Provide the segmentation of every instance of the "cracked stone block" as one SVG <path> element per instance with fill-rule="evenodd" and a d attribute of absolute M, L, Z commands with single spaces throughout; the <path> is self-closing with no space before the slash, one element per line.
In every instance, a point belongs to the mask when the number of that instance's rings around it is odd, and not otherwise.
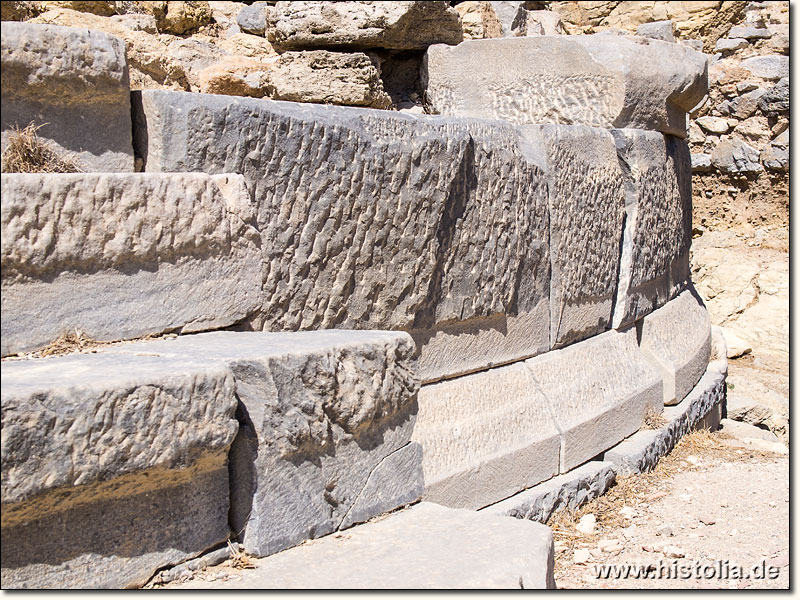
<path fill-rule="evenodd" d="M 549 213 L 551 276 L 550 287 L 550 347 L 563 346 L 606 330 L 610 327 L 617 282 L 625 209 L 623 175 L 611 133 L 602 129 L 579 126 L 543 125 L 522 128 L 527 135 L 543 137 L 549 162 Z"/>
<path fill-rule="evenodd" d="M 414 369 L 414 345 L 407 333 L 378 331 L 321 331 L 285 333 L 219 332 L 180 337 L 170 340 L 121 345 L 107 351 L 129 354 L 146 353 L 225 363 L 234 375 L 239 433 L 232 444 L 229 460 L 231 479 L 231 526 L 246 552 L 262 557 L 349 526 L 418 499 L 423 489 L 421 450 L 411 439 L 417 412 L 418 379 Z"/>
<path fill-rule="evenodd" d="M 433 503 L 423 502 L 382 519 L 355 527 L 344 534 L 328 536 L 256 561 L 256 568 L 242 571 L 240 577 L 226 582 L 226 587 L 246 589 L 516 589 L 555 589 L 553 535 L 549 528 L 539 523 L 444 507 Z M 183 589 L 217 587 L 219 582 L 204 581 L 198 578 L 177 586 Z"/>
<path fill-rule="evenodd" d="M 36 134 L 59 153 L 73 155 L 84 172 L 133 172 L 134 164 L 131 130 L 129 73 L 124 42 L 119 38 L 94 30 L 19 22 L 4 22 L 1 26 L 2 84 L 0 128 L 2 132 L 2 147 L 5 152 L 12 128 L 24 129 L 30 122 L 41 127 Z"/>
<path fill-rule="evenodd" d="M 260 307 L 261 258 L 249 195 L 240 175 L 209 176 L 201 173 L 151 174 L 129 173 L 31 174 L 2 174 L 2 355 L 38 349 L 64 334 L 78 331 L 97 340 L 115 340 L 168 331 L 192 332 L 233 325 Z"/>
<path fill-rule="evenodd" d="M 665 405 L 673 405 L 681 401 L 695 385 L 705 371 L 710 359 L 711 349 L 711 327 L 709 314 L 694 288 L 691 287 L 674 299 L 645 317 L 641 322 L 637 324 L 642 352 L 649 362 L 660 371 L 663 378 L 663 400 Z"/>
<path fill-rule="evenodd" d="M 661 374 L 644 359 L 637 345 L 636 329 L 631 328 L 624 332 L 610 331 L 561 349 L 524 361 L 543 397 L 561 436 L 560 472 L 564 473 L 594 457 L 638 430 L 642 426 L 649 411 L 662 411 Z"/>
<path fill-rule="evenodd" d="M 613 463 L 600 461 L 591 461 L 572 470 L 521 492 L 507 499 L 482 509 L 481 512 L 500 516 L 507 516 L 539 522 L 546 523 L 555 512 L 566 509 L 574 511 L 593 499 L 605 493 L 616 481 L 616 472 Z"/>
<path fill-rule="evenodd" d="M 690 281 L 689 251 L 691 243 L 692 220 L 691 187 L 691 155 L 686 141 L 655 132 L 624 129 L 611 131 L 616 141 L 620 164 L 625 178 L 625 205 L 626 215 L 618 285 L 612 326 L 616 328 L 627 326 L 661 306 L 684 290 Z"/>
<path fill-rule="evenodd" d="M 598 35 L 565 36 L 561 35 L 483 40 L 467 40 L 456 46 L 436 45 L 429 47 L 424 57 L 421 78 L 431 113 L 500 119 L 519 124 L 557 123 L 585 125 L 606 128 L 630 128 L 654 130 L 684 138 L 687 134 L 687 114 L 706 95 L 708 84 L 708 69 L 705 55 L 686 46 L 642 37 Z"/>
<path fill-rule="evenodd" d="M 256 225 L 260 232 L 263 264 L 262 308 L 250 323 L 254 329 L 276 331 L 327 329 L 400 329 L 409 331 L 419 346 L 419 372 L 423 381 L 432 381 L 530 357 L 549 349 L 550 277 L 547 158 L 544 144 L 535 132 L 525 138 L 510 124 L 455 118 L 406 115 L 395 112 L 150 90 L 134 93 L 137 147 L 147 172 L 170 171 L 241 172 L 253 192 Z M 563 176 L 574 185 L 583 172 Z"/>
<path fill-rule="evenodd" d="M 545 401 L 525 365 L 518 363 L 421 387 L 419 395 L 419 413 L 412 439 L 423 445 L 424 499 L 451 507 L 477 509 L 512 495 L 558 473 L 560 440 Z"/>
<path fill-rule="evenodd" d="M 159 567 L 181 562 L 227 540 L 229 514 L 227 452 L 237 433 L 235 383 L 229 368 L 192 359 L 146 355 L 80 354 L 65 357 L 2 362 L 2 576 L 3 588 L 116 588 L 142 586 Z"/>

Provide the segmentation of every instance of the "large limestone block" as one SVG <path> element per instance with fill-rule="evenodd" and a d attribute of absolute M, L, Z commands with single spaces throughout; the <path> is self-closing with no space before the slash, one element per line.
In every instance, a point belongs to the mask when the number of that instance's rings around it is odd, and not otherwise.
<path fill-rule="evenodd" d="M 148 171 L 242 172 L 253 191 L 264 262 L 262 311 L 252 327 L 271 331 L 339 328 L 410 330 L 420 348 L 420 375 L 426 382 L 532 356 L 549 348 L 549 274 L 546 148 L 536 132 L 524 138 L 516 128 L 504 123 L 407 115 L 374 110 L 144 90 L 136 95 L 137 147 Z M 583 172 L 572 173 L 572 185 L 579 185 Z M 609 148 L 614 157 L 613 140 L 608 135 Z"/>
<path fill-rule="evenodd" d="M 247 552 L 262 557 L 351 525 L 419 499 L 423 485 L 420 447 L 410 440 L 416 417 L 419 382 L 414 370 L 414 345 L 408 334 L 391 332 L 320 331 L 291 333 L 229 332 L 208 333 L 155 342 L 143 342 L 116 347 L 109 351 L 133 356 L 141 353 L 225 363 L 232 371 L 239 403 L 236 414 L 241 426 L 230 452 L 231 492 L 231 525 Z"/>
<path fill-rule="evenodd" d="M 97 31 L 15 22 L 3 22 L 1 26 L 2 83 L 1 108 L 2 146 L 4 151 L 8 143 L 9 130 L 16 126 L 21 130 L 31 122 L 42 126 L 37 135 L 60 151 L 74 154 L 83 171 L 109 171 L 132 172 L 134 167 L 131 131 L 129 75 L 124 41 Z"/>
<path fill-rule="evenodd" d="M 165 174 L 2 174 L 2 355 L 36 349 L 76 329 L 97 340 L 115 340 L 174 330 L 190 332 L 233 325 L 259 308 L 261 271 L 258 233 L 253 226 L 249 194 L 240 175 L 212 177 L 201 173 Z"/>
<path fill-rule="evenodd" d="M 196 360 L 145 355 L 83 355 L 2 363 L 2 579 L 4 588 L 126 587 L 144 584 L 157 568 L 184 560 L 226 540 L 228 533 L 228 450 L 237 432 L 235 387 L 232 373 L 223 365 L 203 364 Z"/>
<path fill-rule="evenodd" d="M 519 124 L 554 123 L 655 130 L 685 138 L 687 134 L 687 114 L 706 94 L 708 83 L 706 56 L 685 46 L 643 38 L 601 35 L 570 36 L 554 35 L 490 40 L 468 40 L 454 47 L 436 45 L 429 48 L 425 55 L 421 77 L 431 111 L 441 114 L 504 119 Z"/>
<path fill-rule="evenodd" d="M 548 206 L 549 210 L 551 271 L 550 292 L 550 339 L 552 348 L 562 346 L 603 331 L 610 326 L 617 282 L 624 217 L 623 173 L 620 167 L 611 133 L 600 129 L 581 126 L 547 126 L 525 127 L 525 132 L 531 136 L 540 135 L 545 139 L 549 164 Z"/>
<path fill-rule="evenodd" d="M 638 348 L 635 328 L 631 328 L 624 332 L 610 331 L 559 350 L 555 350 L 524 362 L 544 397 L 562 438 L 561 455 L 561 472 L 564 473 L 594 457 L 639 429 L 649 411 L 661 411 L 662 387 L 660 373 L 645 360 Z"/>
<path fill-rule="evenodd" d="M 425 502 L 379 520 L 356 527 L 345 536 L 329 536 L 257 561 L 254 569 L 243 571 L 240 577 L 227 583 L 226 587 L 249 589 L 503 589 L 555 589 L 553 535 L 549 528 L 538 523 L 449 508 Z M 198 578 L 177 586 L 185 589 L 219 587 L 219 582 L 207 582 Z"/>
<path fill-rule="evenodd" d="M 269 10 L 267 33 L 269 40 L 277 50 L 336 48 L 382 48 L 399 50 L 424 49 L 435 43 L 458 44 L 462 39 L 462 28 L 458 12 L 447 3 L 442 1 L 348 2 L 279 2 Z"/>
<path fill-rule="evenodd" d="M 711 329 L 710 318 L 706 309 L 692 286 L 674 299 L 644 318 L 638 326 L 641 330 L 639 334 L 641 349 L 649 361 L 661 371 L 664 383 L 663 392 L 664 404 L 671 405 L 680 402 L 694 386 L 705 371 L 708 364 L 711 351 Z"/>
<path fill-rule="evenodd" d="M 451 507 L 477 509 L 508 497 L 558 473 L 559 467 L 559 433 L 552 421 L 546 400 L 538 389 L 530 373 L 523 364 L 519 363 L 421 387 L 419 398 L 419 413 L 413 439 L 423 445 L 424 499 Z"/>
<path fill-rule="evenodd" d="M 626 216 L 617 293 L 613 321 L 613 327 L 627 326 L 673 298 L 688 285 L 690 278 L 689 255 L 692 228 L 691 199 L 691 157 L 687 143 L 672 136 L 638 130 L 611 130 L 616 142 L 620 164 L 625 175 L 625 202 Z"/>

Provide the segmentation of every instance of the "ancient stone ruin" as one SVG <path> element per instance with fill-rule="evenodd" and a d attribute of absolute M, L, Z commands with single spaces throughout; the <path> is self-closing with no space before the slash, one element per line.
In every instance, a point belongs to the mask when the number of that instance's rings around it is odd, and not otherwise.
<path fill-rule="evenodd" d="M 685 45 L 632 35 L 558 35 L 462 40 L 460 16 L 444 3 L 405 2 L 378 28 L 359 2 L 339 3 L 351 28 L 308 25 L 326 19 L 326 2 L 278 3 L 265 24 L 247 13 L 280 51 L 415 47 L 427 114 L 129 86 L 131 65 L 122 39 L 91 28 L 11 21 L 2 22 L 2 123 L 4 148 L 14 128 L 43 122 L 42 138 L 81 159 L 81 173 L 2 173 L 2 355 L 2 437 L 2 587 L 137 587 L 157 573 L 236 542 L 247 555 L 269 556 L 413 504 L 376 525 L 389 536 L 417 528 L 446 539 L 462 526 L 486 531 L 486 552 L 503 547 L 510 517 L 542 523 L 557 509 L 577 506 L 607 489 L 617 475 L 649 470 L 689 429 L 718 419 L 725 398 L 726 352 L 691 281 L 692 192 L 686 115 L 708 92 L 707 57 Z M 552 534 L 539 523 L 520 523 L 512 538 L 533 557 L 524 568 L 511 562 L 492 584 L 552 588 Z M 56 357 L 24 358 L 75 330 L 96 341 L 135 340 Z M 425 560 L 396 585 L 489 585 L 467 559 L 457 581 L 441 572 L 424 581 Z M 333 585 L 317 572 L 308 585 Z M 280 554 L 283 569 L 292 569 L 290 554 Z"/>

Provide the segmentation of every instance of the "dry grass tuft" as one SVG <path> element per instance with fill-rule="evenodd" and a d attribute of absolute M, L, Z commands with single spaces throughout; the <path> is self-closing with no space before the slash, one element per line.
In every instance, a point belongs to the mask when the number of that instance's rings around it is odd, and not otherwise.
<path fill-rule="evenodd" d="M 31 121 L 24 129 L 20 129 L 15 125 L 9 134 L 7 148 L 2 154 L 0 170 L 7 173 L 74 173 L 83 171 L 79 161 L 74 155 L 55 150 L 52 145 L 39 138 L 37 134 L 38 130 L 47 123 L 36 125 Z"/>
<path fill-rule="evenodd" d="M 650 429 L 654 430 L 659 429 L 663 427 L 668 423 L 667 419 L 663 415 L 663 413 L 657 412 L 651 408 L 647 413 L 644 420 L 643 429 Z"/>
<path fill-rule="evenodd" d="M 231 557 L 227 563 L 227 566 L 236 569 L 255 569 L 256 565 L 252 558 L 239 548 L 233 546 L 229 540 L 227 541 Z"/>
<path fill-rule="evenodd" d="M 110 344 L 107 342 L 99 342 L 87 336 L 82 332 L 76 329 L 73 333 L 64 333 L 48 345 L 34 354 L 39 357 L 58 356 L 102 346 Z"/>

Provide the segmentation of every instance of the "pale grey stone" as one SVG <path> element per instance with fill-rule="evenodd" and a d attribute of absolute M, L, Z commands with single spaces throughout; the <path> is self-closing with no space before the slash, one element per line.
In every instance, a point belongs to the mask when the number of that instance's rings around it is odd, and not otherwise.
<path fill-rule="evenodd" d="M 482 509 L 481 512 L 500 516 L 506 516 L 546 523 L 555 512 L 566 509 L 574 511 L 593 499 L 605 493 L 616 481 L 616 472 L 613 464 L 608 462 L 591 461 L 572 470 L 517 494 L 507 499 Z"/>
<path fill-rule="evenodd" d="M 540 25 L 541 35 L 565 35 L 566 31 L 564 27 L 559 13 L 551 10 L 528 10 L 525 15 L 525 19 L 527 30 L 525 35 L 531 35 L 531 27 L 536 24 Z"/>
<path fill-rule="evenodd" d="M 424 49 L 434 43 L 457 44 L 463 39 L 459 13 L 445 1 L 349 2 L 330 3 L 310 2 L 280 2 L 270 8 L 267 27 L 269 41 L 277 50 L 341 48 L 360 48 L 365 49 L 382 48 L 398 50 Z"/>
<path fill-rule="evenodd" d="M 726 133 L 730 128 L 727 119 L 711 116 L 705 116 L 697 119 L 695 121 L 700 127 L 706 131 L 717 135 Z"/>
<path fill-rule="evenodd" d="M 709 154 L 701 153 L 698 154 L 694 153 L 691 156 L 691 167 L 693 173 L 698 172 L 702 173 L 709 172 L 712 170 L 711 156 Z"/>
<path fill-rule="evenodd" d="M 539 523 L 444 507 L 424 502 L 380 520 L 355 527 L 342 536 L 329 536 L 257 561 L 255 569 L 243 571 L 237 579 L 226 582 L 227 587 L 247 589 L 482 589 L 515 588 L 534 589 L 555 588 L 553 535 L 549 528 Z M 178 586 L 185 589 L 215 587 L 220 584 L 197 579 Z"/>
<path fill-rule="evenodd" d="M 421 387 L 419 395 L 419 413 L 412 439 L 422 444 L 425 487 L 424 499 L 451 507 L 476 509 L 496 502 L 557 474 L 559 469 L 559 433 L 552 421 L 546 400 L 538 390 L 530 373 L 523 364 L 519 363 Z"/>
<path fill-rule="evenodd" d="M 721 141 L 713 150 L 711 154 L 711 161 L 714 167 L 726 173 L 756 173 L 764 170 L 759 161 L 759 152 L 754 148 L 742 140 L 727 138 Z"/>
<path fill-rule="evenodd" d="M 758 103 L 760 99 L 767 91 L 762 88 L 758 88 L 754 90 L 722 103 L 717 106 L 717 110 L 720 114 L 729 115 L 741 120 L 747 119 L 754 114 L 758 107 Z"/>
<path fill-rule="evenodd" d="M 611 130 L 616 142 L 619 159 L 625 178 L 626 218 L 614 311 L 613 326 L 617 328 L 629 325 L 675 297 L 687 286 L 690 280 L 689 253 L 691 242 L 692 203 L 691 198 L 691 159 L 687 142 L 671 136 L 640 130 Z"/>
<path fill-rule="evenodd" d="M 626 127 L 656 130 L 686 138 L 686 115 L 706 94 L 708 83 L 706 56 L 685 46 L 632 36 L 574 35 L 464 41 L 456 47 L 441 45 L 431 46 L 424 56 L 421 78 L 431 112 L 450 115 L 505 119 L 518 124 L 556 123 L 589 125 L 596 127 Z"/>
<path fill-rule="evenodd" d="M 239 403 L 236 416 L 241 424 L 229 456 L 231 479 L 231 525 L 246 552 L 262 557 L 417 500 L 422 490 L 422 466 L 419 448 L 409 442 L 416 418 L 419 381 L 413 369 L 414 344 L 407 333 L 378 331 L 317 331 L 288 333 L 219 332 L 179 337 L 171 340 L 126 344 L 107 351 L 129 355 L 144 353 L 225 363 L 234 375 Z"/>
<path fill-rule="evenodd" d="M 674 299 L 645 317 L 637 326 L 641 329 L 639 335 L 642 352 L 653 365 L 660 370 L 663 377 L 663 400 L 666 405 L 676 404 L 682 400 L 695 385 L 705 371 L 710 359 L 711 349 L 711 327 L 708 312 L 692 286 Z"/>
<path fill-rule="evenodd" d="M 501 24 L 503 37 L 512 37 L 520 25 L 524 22 L 526 13 L 525 2 L 516 0 L 512 1 L 499 1 L 493 0 L 489 2 L 494 12 Z"/>
<path fill-rule="evenodd" d="M 645 23 L 638 26 L 636 32 L 638 36 L 669 42 L 675 42 L 675 25 L 673 21 L 669 20 L 664 20 Z"/>
<path fill-rule="evenodd" d="M 780 439 L 773 433 L 768 430 L 752 424 L 729 419 L 721 419 L 721 431 L 733 437 L 740 439 L 756 439 L 776 443 L 780 443 Z"/>
<path fill-rule="evenodd" d="M 639 429 L 650 411 L 661 411 L 662 385 L 660 374 L 643 357 L 638 348 L 636 331 L 632 328 L 624 332 L 609 331 L 563 349 L 555 350 L 524 362 L 532 374 L 538 388 L 545 398 L 562 438 L 560 472 L 564 473 L 594 457 Z"/>
<path fill-rule="evenodd" d="M 140 31 L 152 34 L 158 34 L 155 17 L 151 14 L 144 14 L 130 13 L 110 16 L 110 20 L 121 25 L 127 29 L 134 31 Z"/>
<path fill-rule="evenodd" d="M 549 161 L 538 134 L 523 135 L 510 124 L 359 109 L 152 90 L 137 93 L 137 143 L 147 171 L 242 172 L 252 189 L 263 252 L 263 305 L 253 327 L 272 331 L 330 328 L 409 329 L 420 346 L 420 374 L 425 382 L 535 355 L 550 348 L 549 332 L 548 169 L 561 169 L 558 158 Z M 565 171 L 560 180 L 564 189 L 604 190 L 618 184 L 619 171 L 610 133 L 601 132 L 610 164 L 591 169 L 609 180 L 602 183 L 584 182 L 583 170 L 592 160 L 575 152 L 575 172 Z M 603 256 L 603 266 L 612 280 L 617 256 Z M 584 215 L 585 228 L 602 228 L 604 221 Z M 608 192 L 599 200 L 590 199 L 593 207 L 606 208 Z M 591 259 L 583 269 L 589 274 L 598 262 Z M 566 214 L 561 218 L 566 227 L 576 220 Z M 623 197 L 619 196 L 620 230 Z M 600 283 L 613 290 L 613 280 Z M 576 255 L 589 249 L 575 248 Z"/>
<path fill-rule="evenodd" d="M 757 103 L 758 107 L 765 115 L 770 116 L 779 114 L 788 113 L 790 104 L 789 101 L 789 77 L 784 77 L 777 82 L 774 86 L 770 88 L 759 98 Z"/>
<path fill-rule="evenodd" d="M 269 7 L 266 2 L 254 2 L 252 5 L 243 5 L 237 16 L 237 24 L 241 31 L 251 34 L 261 36 L 265 35 L 267 24 L 267 18 Z"/>
<path fill-rule="evenodd" d="M 760 159 L 766 169 L 772 171 L 789 172 L 789 130 L 787 129 L 774 139 L 760 154 Z"/>
<path fill-rule="evenodd" d="M 124 42 L 119 38 L 97 31 L 68 27 L 4 21 L 1 26 L 2 88 L 0 103 L 3 151 L 7 147 L 9 132 L 15 126 L 22 129 L 32 122 L 42 126 L 38 131 L 38 136 L 58 151 L 74 155 L 83 171 L 133 172 L 134 164 L 131 130 L 129 74 Z"/>
<path fill-rule="evenodd" d="M 735 51 L 749 46 L 747 39 L 729 39 L 721 38 L 716 43 L 714 48 L 716 52 L 726 53 Z"/>
<path fill-rule="evenodd" d="M 789 76 L 789 56 L 781 55 L 770 55 L 766 56 L 756 56 L 748 58 L 742 61 L 741 66 L 751 72 L 752 75 L 770 80 L 777 80 Z"/>
<path fill-rule="evenodd" d="M 229 510 L 227 451 L 237 431 L 235 381 L 226 366 L 185 358 L 143 355 L 79 354 L 62 358 L 2 362 L 2 576 L 4 588 L 117 588 L 144 584 L 157 568 L 189 559 L 227 539 Z"/>
<path fill-rule="evenodd" d="M 765 27 L 760 27 L 744 25 L 738 25 L 732 27 L 728 33 L 728 38 L 739 38 L 749 40 L 767 39 L 773 36 L 771 31 Z"/>
<path fill-rule="evenodd" d="M 149 174 L 97 173 L 89 174 L 2 174 L 2 355 L 41 348 L 63 334 L 78 331 L 97 340 L 117 340 L 167 331 L 193 332 L 229 326 L 241 321 L 260 307 L 261 256 L 248 193 L 240 176 L 223 176 L 223 181 L 201 173 Z"/>

